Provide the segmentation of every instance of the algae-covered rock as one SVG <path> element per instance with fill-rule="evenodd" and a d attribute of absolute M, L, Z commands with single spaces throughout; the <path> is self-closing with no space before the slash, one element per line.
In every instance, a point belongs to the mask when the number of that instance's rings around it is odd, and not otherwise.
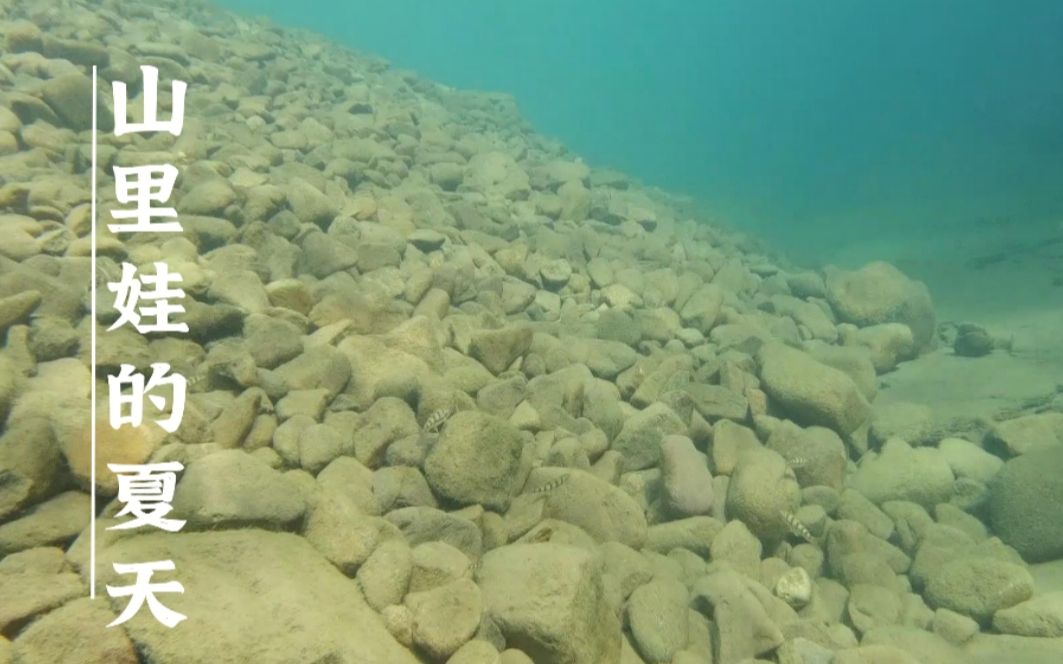
<path fill-rule="evenodd" d="M 929 291 L 923 283 L 910 279 L 889 263 L 879 261 L 871 263 L 858 270 L 850 272 L 834 269 L 826 273 L 827 298 L 837 315 L 844 321 L 863 327 L 887 323 L 902 323 L 908 326 L 912 333 L 916 349 L 923 350 L 931 343 L 936 327 L 936 320 Z"/>
<path fill-rule="evenodd" d="M 569 662 L 584 664 L 619 661 L 622 636 L 619 621 L 606 600 L 600 560 L 589 552 L 573 547 L 547 543 L 509 545 L 489 552 L 484 556 L 477 580 L 482 589 L 485 613 L 498 626 L 508 643 L 518 647 L 536 661 Z"/>
<path fill-rule="evenodd" d="M 446 424 L 436 444 L 425 459 L 425 476 L 432 488 L 444 497 L 462 504 L 482 504 L 493 509 L 504 510 L 525 479 L 521 471 L 523 439 L 519 431 L 500 419 L 475 411 L 463 411 L 454 415 Z"/>
<path fill-rule="evenodd" d="M 941 502 L 947 502 L 953 491 L 954 475 L 946 458 L 935 448 L 913 448 L 900 439 L 892 439 L 886 442 L 879 454 L 868 454 L 862 458 L 856 472 L 850 479 L 850 486 L 876 504 L 894 500 L 902 500 L 914 502 L 929 508 Z"/>
<path fill-rule="evenodd" d="M 757 357 L 764 390 L 797 422 L 806 425 L 819 425 L 833 429 L 843 436 L 851 433 L 864 423 L 870 415 L 870 407 L 860 390 L 847 374 L 817 361 L 808 354 L 781 344 L 768 344 L 763 347 Z"/>
<path fill-rule="evenodd" d="M 1012 546 L 1029 562 L 1041 562 L 1063 556 L 1063 452 L 1063 445 L 1035 449 L 1007 462 L 991 484 L 989 507 L 990 523 L 994 532 L 1006 543 Z"/>
<path fill-rule="evenodd" d="M 132 578 L 113 572 L 113 562 L 173 560 L 176 568 L 171 572 L 157 572 L 153 581 L 180 581 L 185 592 L 156 594 L 161 604 L 188 617 L 176 628 L 170 629 L 148 616 L 135 618 L 124 626 L 138 650 L 153 660 L 178 664 L 216 661 L 221 653 L 239 653 L 239 657 L 261 661 L 314 662 L 334 657 L 353 660 L 366 659 L 383 664 L 416 664 L 417 658 L 393 639 L 363 599 L 356 582 L 343 576 L 303 539 L 295 535 L 250 529 L 218 532 L 151 533 L 127 538 L 100 549 L 98 596 L 107 597 L 104 585 L 127 586 Z M 124 609 L 126 599 L 111 600 L 113 609 Z M 187 630 L 196 634 L 190 639 Z"/>

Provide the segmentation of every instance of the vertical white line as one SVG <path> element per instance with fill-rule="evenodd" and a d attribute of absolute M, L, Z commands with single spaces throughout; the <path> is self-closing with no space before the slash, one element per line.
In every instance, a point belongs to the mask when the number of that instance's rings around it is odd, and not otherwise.
<path fill-rule="evenodd" d="M 97 214 L 96 210 L 97 168 L 97 66 L 92 66 L 92 121 L 91 144 L 91 240 L 90 331 L 91 339 L 90 362 L 91 366 L 90 397 L 90 449 L 90 560 L 89 564 L 90 598 L 95 599 L 96 591 L 96 445 L 96 366 L 97 362 L 96 345 L 97 305 L 96 301 L 97 277 L 97 241 L 96 232 Z"/>

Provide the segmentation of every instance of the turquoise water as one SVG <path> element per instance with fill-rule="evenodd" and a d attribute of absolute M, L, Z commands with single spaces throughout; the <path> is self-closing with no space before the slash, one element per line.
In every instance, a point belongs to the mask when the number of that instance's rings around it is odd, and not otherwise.
<path fill-rule="evenodd" d="M 534 2 L 230 3 L 274 20 L 247 20 L 200 0 L 0 0 L 0 664 L 687 664 L 800 663 L 1057 664 L 1063 661 L 1063 92 L 1059 79 L 1063 5 L 938 2 Z M 112 223 L 135 216 L 169 225 L 176 213 L 179 234 Z M 184 127 L 119 127 L 159 112 Z M 496 93 L 514 95 L 525 118 Z"/>
<path fill-rule="evenodd" d="M 902 0 L 890 2 L 665 1 L 612 0 L 605 2 L 457 0 L 443 3 L 415 0 L 363 3 L 329 1 L 227 0 L 224 5 L 271 17 L 284 26 L 301 25 L 455 87 L 506 91 L 516 96 L 521 109 L 539 131 L 554 135 L 593 164 L 613 166 L 658 186 L 700 197 L 711 209 L 817 259 L 838 259 L 842 248 L 933 228 L 947 231 L 923 242 L 948 243 L 951 234 L 1001 222 L 1042 225 L 1063 218 L 1063 39 L 1063 2 L 1037 0 L 1018 3 Z"/>

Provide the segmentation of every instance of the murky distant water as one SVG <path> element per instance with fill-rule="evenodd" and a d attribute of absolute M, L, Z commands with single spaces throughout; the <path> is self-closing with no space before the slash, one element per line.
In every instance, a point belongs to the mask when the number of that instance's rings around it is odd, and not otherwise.
<path fill-rule="evenodd" d="M 295 4 L 278 0 L 227 0 L 223 5 L 272 16 L 285 25 L 304 25 L 455 86 L 510 91 L 538 130 L 558 137 L 593 163 L 614 166 L 663 187 L 695 195 L 735 223 L 756 228 L 798 256 L 854 263 L 878 251 L 880 242 L 950 246 L 956 237 L 980 232 L 982 221 L 1006 219 L 1046 228 L 1063 217 L 1063 39 L 1063 4 L 1050 0 L 1017 3 L 901 0 L 887 3 L 674 0 L 662 3 L 628 0 L 576 3 L 563 0 L 499 3 L 488 0 L 431 3 L 418 0 L 360 3 L 317 0 Z M 927 226 L 946 232 L 925 236 Z"/>

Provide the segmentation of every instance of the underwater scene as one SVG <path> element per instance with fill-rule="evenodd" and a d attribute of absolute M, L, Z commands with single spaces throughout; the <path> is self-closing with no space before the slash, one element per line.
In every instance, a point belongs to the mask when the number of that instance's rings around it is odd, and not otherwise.
<path fill-rule="evenodd" d="M 174 0 L 0 0 L 0 664 L 1049 664 L 1063 662 L 1063 81 L 1063 4 L 970 2 L 594 2 Z"/>

